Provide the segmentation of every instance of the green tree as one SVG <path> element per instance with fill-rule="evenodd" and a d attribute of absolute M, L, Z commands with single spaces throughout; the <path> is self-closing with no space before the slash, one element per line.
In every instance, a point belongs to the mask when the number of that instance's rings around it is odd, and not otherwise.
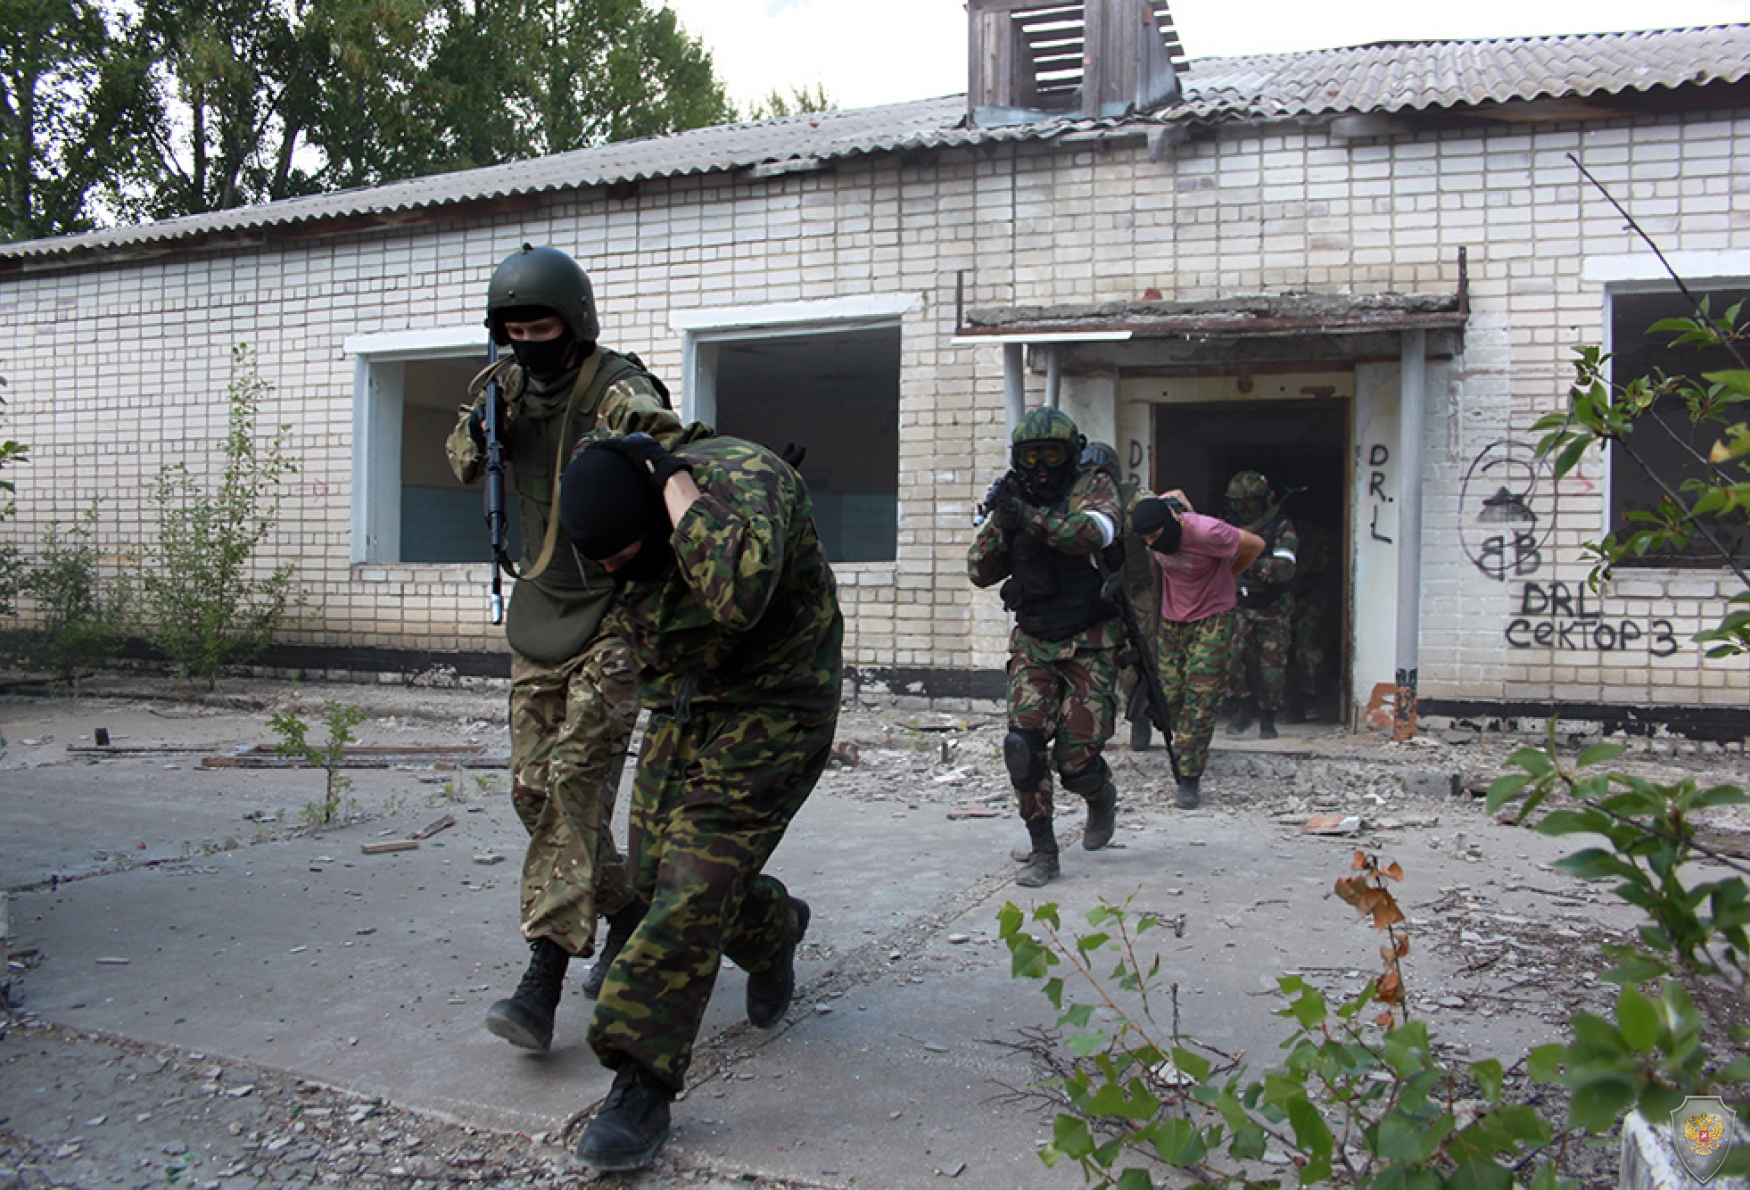
<path fill-rule="evenodd" d="M 679 27 L 671 11 L 640 0 L 306 0 L 264 9 L 245 0 L 144 0 L 138 31 L 152 105 L 143 133 L 125 146 L 131 156 L 112 172 L 108 204 L 128 219 L 162 218 L 492 164 L 726 121 L 734 116 L 705 49 Z"/>
<path fill-rule="evenodd" d="M 1550 458 L 1558 480 L 1569 473 L 1593 450 L 1616 451 L 1651 482 L 1661 495 L 1655 508 L 1628 513 L 1632 531 L 1611 534 L 1587 546 L 1595 564 L 1590 579 L 1595 588 L 1624 560 L 1680 550 L 1696 539 L 1734 576 L 1741 590 L 1729 599 L 1719 623 L 1695 636 L 1715 658 L 1750 652 L 1750 576 L 1733 551 L 1727 535 L 1750 515 L 1750 368 L 1744 348 L 1750 329 L 1740 305 L 1714 315 L 1705 297 L 1697 299 L 1632 215 L 1570 154 L 1575 164 L 1666 266 L 1674 284 L 1690 301 L 1693 316 L 1659 321 L 1649 331 L 1670 334 L 1673 347 L 1720 350 L 1737 366 L 1703 373 L 1700 379 L 1654 374 L 1613 386 L 1605 368 L 1610 357 L 1593 345 L 1576 349 L 1576 378 L 1566 411 L 1547 415 L 1534 424 L 1540 456 Z M 1678 442 L 1689 463 L 1687 479 L 1663 473 L 1638 446 L 1642 436 L 1658 432 Z M 1693 427 L 1714 441 L 1705 454 L 1675 435 L 1654 408 L 1679 407 Z"/>
<path fill-rule="evenodd" d="M 132 22 L 121 16 L 110 19 L 89 0 L 0 0 L 0 185 L 3 189 L 0 238 L 18 240 L 82 231 L 92 226 L 91 200 L 102 182 L 119 170 L 122 148 L 139 129 L 143 96 L 131 47 Z"/>
<path fill-rule="evenodd" d="M 0 615 L 10 614 L 24 575 L 24 566 L 16 545 L 11 542 L 0 543 Z M 0 470 L 18 464 L 28 462 L 26 447 L 13 439 L 0 437 Z M 10 518 L 15 513 L 15 484 L 9 479 L 0 479 L 0 523 Z M 0 406 L 4 406 L 4 400 L 0 398 Z"/>
<path fill-rule="evenodd" d="M 35 600 L 38 623 L 35 630 L 19 634 L 19 655 L 26 664 L 51 671 L 58 679 L 74 687 L 83 673 L 113 658 L 126 636 L 130 591 L 123 575 L 105 581 L 101 571 L 101 553 L 96 540 L 98 503 L 95 499 L 83 515 L 69 527 L 52 523 L 44 537 L 41 560 L 23 576 L 21 591 Z"/>
<path fill-rule="evenodd" d="M 431 85 L 439 97 L 438 125 L 444 130 L 438 156 L 420 173 L 480 166 L 726 122 L 735 116 L 705 48 L 681 28 L 672 12 L 643 0 L 498 0 L 492 4 L 442 0 L 443 24 L 430 70 Z"/>
<path fill-rule="evenodd" d="M 281 501 L 280 480 L 298 469 L 283 447 L 290 428 L 283 424 L 265 444 L 256 443 L 254 426 L 261 401 L 272 389 L 258 374 L 251 351 L 241 345 L 233 351 L 233 377 L 228 390 L 229 424 L 218 488 L 206 491 L 183 463 L 167 465 L 159 473 L 150 496 L 159 516 L 156 537 L 147 541 L 139 580 L 150 642 L 192 677 L 213 685 L 227 668 L 260 654 L 299 602 L 292 563 L 266 568 L 257 556 L 273 532 Z"/>
<path fill-rule="evenodd" d="M 749 121 L 759 121 L 809 113 L 832 111 L 836 109 L 836 105 L 826 91 L 823 83 L 817 82 L 812 90 L 807 87 L 793 87 L 788 96 L 776 89 L 771 90 L 764 98 L 751 104 L 743 118 Z"/>

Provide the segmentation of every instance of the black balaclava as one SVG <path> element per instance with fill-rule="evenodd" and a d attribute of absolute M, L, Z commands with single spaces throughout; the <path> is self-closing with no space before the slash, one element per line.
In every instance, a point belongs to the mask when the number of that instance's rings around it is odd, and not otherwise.
<path fill-rule="evenodd" d="M 576 366 L 588 354 L 587 350 L 578 350 L 580 343 L 568 324 L 563 324 L 560 334 L 552 339 L 539 341 L 511 339 L 510 345 L 519 364 L 528 375 L 538 381 L 550 381 Z M 500 325 L 508 321 L 536 321 L 542 318 L 557 316 L 558 312 L 544 307 L 506 307 L 496 314 Z"/>
<path fill-rule="evenodd" d="M 1137 502 L 1131 512 L 1131 529 L 1140 537 L 1158 530 L 1162 532 L 1149 547 L 1156 552 L 1169 555 L 1176 553 L 1181 545 L 1183 528 L 1181 522 L 1175 516 L 1165 500 L 1151 497 Z"/>
<path fill-rule="evenodd" d="M 614 556 L 635 542 L 642 543 L 636 555 L 610 575 L 617 584 L 649 582 L 662 578 L 673 563 L 672 529 L 664 502 L 651 486 L 637 463 L 610 450 L 588 447 L 577 453 L 566 468 L 561 479 L 560 522 L 563 532 L 581 557 L 598 563 Z"/>

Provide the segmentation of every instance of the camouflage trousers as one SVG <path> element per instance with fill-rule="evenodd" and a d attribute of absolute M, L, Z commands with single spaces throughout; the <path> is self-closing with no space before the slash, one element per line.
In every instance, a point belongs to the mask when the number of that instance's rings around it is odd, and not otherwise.
<path fill-rule="evenodd" d="M 597 916 L 611 914 L 630 903 L 632 895 L 625 864 L 611 836 L 612 816 L 629 740 L 638 709 L 634 666 L 627 646 L 616 636 L 599 633 L 577 656 L 558 664 L 541 663 L 513 652 L 510 703 L 512 798 L 517 815 L 530 836 L 520 883 L 521 925 L 526 939 L 548 937 L 573 956 L 593 955 Z"/>
<path fill-rule="evenodd" d="M 1077 648 L 1071 655 L 1052 660 L 1038 659 L 1018 650 L 1012 652 L 1008 666 L 1007 720 L 1011 730 L 1035 733 L 1049 745 L 1052 763 L 1060 778 L 1084 772 L 1101 763 L 1102 751 L 1116 724 L 1119 694 L 1116 648 Z M 1053 812 L 1051 781 L 1047 779 L 1034 792 L 1016 790 L 1023 821 L 1051 820 Z"/>
<path fill-rule="evenodd" d="M 1270 609 L 1236 608 L 1237 619 L 1231 653 L 1228 693 L 1235 697 L 1255 696 L 1259 710 L 1280 711 L 1286 700 L 1289 658 L 1293 637 L 1292 608 L 1285 595 L 1282 604 Z"/>
<path fill-rule="evenodd" d="M 1227 688 L 1229 659 L 1237 612 L 1232 609 L 1193 623 L 1163 621 L 1157 635 L 1159 676 L 1171 710 L 1180 777 L 1199 779 L 1205 770 L 1219 709 Z"/>
<path fill-rule="evenodd" d="M 1316 596 L 1297 600 L 1293 628 L 1293 643 L 1290 658 L 1296 688 L 1310 706 L 1325 692 L 1330 653 L 1329 642 L 1335 639 L 1337 632 L 1336 615 L 1332 600 Z"/>
<path fill-rule="evenodd" d="M 588 1042 L 604 1065 L 616 1068 L 633 1059 L 673 1090 L 682 1090 L 694 1043 L 724 956 L 747 972 L 764 972 L 781 960 L 795 925 L 787 889 L 761 870 L 826 766 L 836 724 L 836 708 L 824 719 L 799 717 L 782 709 L 704 708 L 694 703 L 683 719 L 665 711 L 651 714 L 634 780 L 628 848 L 636 890 L 650 908 L 608 972 L 589 1027 Z"/>

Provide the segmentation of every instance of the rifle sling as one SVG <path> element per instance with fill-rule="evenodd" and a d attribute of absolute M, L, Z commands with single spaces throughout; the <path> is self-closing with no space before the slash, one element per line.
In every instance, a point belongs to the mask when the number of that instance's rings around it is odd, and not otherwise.
<path fill-rule="evenodd" d="M 541 552 L 533 564 L 522 572 L 519 578 L 526 581 L 539 577 L 550 563 L 555 549 L 559 523 L 560 477 L 565 466 L 570 424 L 574 413 L 579 407 L 581 399 L 592 386 L 600 371 L 602 351 L 593 351 L 581 367 L 568 400 L 561 425 L 553 473 L 552 495 Z"/>

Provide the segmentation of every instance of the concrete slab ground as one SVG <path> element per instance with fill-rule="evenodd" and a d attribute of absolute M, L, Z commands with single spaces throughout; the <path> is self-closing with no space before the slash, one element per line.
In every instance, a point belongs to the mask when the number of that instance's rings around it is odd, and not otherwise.
<path fill-rule="evenodd" d="M 1620 934 L 1633 919 L 1548 865 L 1572 846 L 1490 820 L 1452 782 L 1500 760 L 1442 744 L 1396 751 L 1325 730 L 1299 729 L 1269 747 L 1220 741 L 1204 810 L 1173 809 L 1164 754 L 1113 753 L 1124 797 L 1118 840 L 1097 854 L 1075 845 L 1081 814 L 1061 802 L 1064 876 L 1041 891 L 1016 888 L 1008 852 L 1025 838 L 1008 807 L 994 724 L 979 718 L 864 712 L 848 716 L 839 737 L 850 747 L 797 819 L 769 869 L 813 906 L 796 1003 L 783 1027 L 764 1033 L 745 1024 L 740 971 L 722 971 L 659 1177 L 763 1179 L 791 1186 L 1053 1190 L 1082 1184 L 1076 1169 L 1045 1167 L 1035 1151 L 1052 1133 L 1039 1042 L 1057 1015 L 1035 984 L 1014 980 L 995 919 L 1001 906 L 1057 903 L 1068 926 L 1104 900 L 1177 923 L 1147 936 L 1163 972 L 1151 1005 L 1157 1024 L 1258 1067 L 1274 1061 L 1284 1031 L 1275 979 L 1290 971 L 1341 995 L 1376 973 L 1378 937 L 1330 892 L 1357 846 L 1400 860 L 1413 944 L 1409 978 L 1417 1007 L 1455 1052 L 1511 1057 L 1546 1039 L 1593 978 L 1585 942 Z M 521 839 L 501 770 L 441 770 L 425 765 L 350 770 L 349 824 L 310 831 L 298 815 L 322 790 L 316 770 L 201 769 L 201 755 L 272 740 L 265 700 L 290 696 L 272 688 L 255 705 L 199 710 L 137 699 L 0 702 L 0 883 L 9 893 L 14 1002 L 72 1043 L 139 1044 L 164 1062 L 188 1055 L 429 1114 L 486 1135 L 535 1136 L 558 1158 L 609 1083 L 584 1043 L 589 1007 L 571 978 L 552 1053 L 536 1057 L 508 1047 L 481 1027 L 487 1006 L 513 987 L 527 955 L 514 927 Z M 337 687 L 299 693 L 309 719 L 322 697 L 357 702 L 372 712 L 362 743 L 502 745 L 501 694 Z M 47 1073 L 29 1111 L 0 1091 L 0 1127 L 53 1150 L 97 1110 L 55 1107 Z M 1374 823 L 1354 837 L 1309 836 L 1301 826 L 1320 802 Z M 455 822 L 410 850 L 364 855 L 362 845 L 405 836 L 448 814 Z M 143 752 L 98 760 L 78 751 L 98 726 Z M 242 1186 L 323 1184 L 257 1160 Z M 22 1060 L 17 1029 L 0 1038 L 0 1063 Z"/>

